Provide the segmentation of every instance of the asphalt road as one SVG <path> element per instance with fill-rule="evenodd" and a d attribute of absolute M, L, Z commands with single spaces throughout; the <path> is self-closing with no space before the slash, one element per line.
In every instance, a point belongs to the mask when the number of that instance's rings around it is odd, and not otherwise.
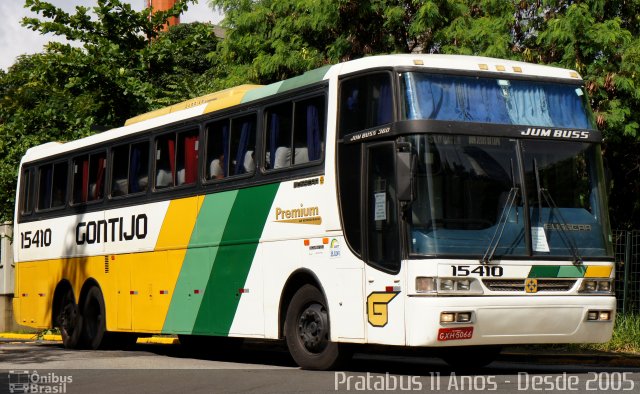
<path fill-rule="evenodd" d="M 281 346 L 256 343 L 245 345 L 240 351 L 215 355 L 189 352 L 176 345 L 136 345 L 132 350 L 92 351 L 67 351 L 58 343 L 16 342 L 0 341 L 0 393 L 10 392 L 11 387 L 16 392 L 45 392 L 68 393 L 325 393 L 366 391 L 371 392 L 398 392 L 409 391 L 435 393 L 482 392 L 510 393 L 561 392 L 585 393 L 640 392 L 640 368 L 629 363 L 608 359 L 540 356 L 525 353 L 507 355 L 485 368 L 471 371 L 455 371 L 438 359 L 417 355 L 410 356 L 385 354 L 380 352 L 357 354 L 345 370 L 325 372 L 299 370 Z"/>

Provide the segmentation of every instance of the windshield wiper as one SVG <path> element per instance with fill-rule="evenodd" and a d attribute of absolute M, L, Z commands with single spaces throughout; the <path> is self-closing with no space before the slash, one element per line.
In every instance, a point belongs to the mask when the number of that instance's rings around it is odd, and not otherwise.
<path fill-rule="evenodd" d="M 540 178 L 536 159 L 534 157 L 534 170 L 536 182 L 536 186 L 538 195 L 539 211 L 538 220 L 541 221 L 542 207 L 542 198 L 543 198 L 552 211 L 555 210 L 561 222 L 559 228 L 561 236 L 566 245 L 568 245 L 575 265 L 579 265 L 583 263 L 582 257 L 579 255 L 579 251 L 573 238 L 566 230 L 567 224 L 559 208 L 546 188 L 542 188 L 540 184 Z"/>
<path fill-rule="evenodd" d="M 509 215 L 514 205 L 519 189 L 513 185 L 508 194 L 496 227 L 496 229 L 490 241 L 489 246 L 480 260 L 480 264 L 489 264 L 491 261 L 502 237 L 505 228 L 508 221 Z"/>

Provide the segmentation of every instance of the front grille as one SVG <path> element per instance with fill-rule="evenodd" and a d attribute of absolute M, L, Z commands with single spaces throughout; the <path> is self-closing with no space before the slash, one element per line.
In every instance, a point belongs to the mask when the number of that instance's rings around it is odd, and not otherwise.
<path fill-rule="evenodd" d="M 483 282 L 486 287 L 491 291 L 512 292 L 525 292 L 525 279 L 484 279 Z M 548 292 L 565 292 L 571 290 L 577 281 L 576 279 L 538 279 L 537 286 L 537 292 L 547 291 Z"/>

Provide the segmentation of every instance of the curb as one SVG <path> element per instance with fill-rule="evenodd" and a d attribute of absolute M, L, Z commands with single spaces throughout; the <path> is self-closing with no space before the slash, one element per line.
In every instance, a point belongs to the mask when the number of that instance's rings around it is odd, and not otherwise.
<path fill-rule="evenodd" d="M 9 333 L 0 333 L 0 339 L 5 339 L 25 341 L 33 341 L 37 340 L 52 341 L 62 342 L 62 337 L 58 334 L 46 334 L 41 336 L 36 333 L 27 334 Z M 167 337 L 141 337 L 137 339 L 137 344 L 163 344 L 168 345 L 179 344 L 179 340 L 177 338 Z"/>

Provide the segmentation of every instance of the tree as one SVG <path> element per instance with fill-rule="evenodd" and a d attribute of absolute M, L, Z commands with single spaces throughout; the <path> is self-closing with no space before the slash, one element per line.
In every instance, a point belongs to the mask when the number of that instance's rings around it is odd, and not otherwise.
<path fill-rule="evenodd" d="M 128 118 L 143 112 L 192 97 L 192 93 L 202 93 L 187 83 L 207 69 L 207 54 L 215 48 L 216 42 L 211 24 L 195 24 L 182 26 L 175 31 L 161 32 L 166 19 L 186 9 L 191 0 L 180 0 L 172 10 L 150 16 L 150 10 L 134 11 L 129 5 L 118 0 L 99 0 L 93 10 L 94 16 L 90 18 L 87 7 L 77 7 L 73 16 L 41 0 L 26 0 L 25 5 L 43 17 L 23 19 L 25 25 L 44 34 L 51 33 L 76 42 L 81 47 L 58 43 L 48 43 L 43 53 L 20 57 L 8 71 L 0 73 L 0 155 L 4 158 L 0 164 L 0 220 L 12 220 L 18 163 L 28 147 L 51 141 L 69 141 L 106 129 L 119 126 Z"/>
<path fill-rule="evenodd" d="M 269 83 L 299 74 L 314 67 L 373 54 L 414 52 L 480 55 L 554 65 L 578 70 L 585 80 L 598 126 L 606 138 L 606 159 L 612 169 L 611 194 L 612 216 L 614 227 L 640 226 L 640 200 L 636 197 L 640 191 L 640 89 L 640 21 L 637 17 L 640 10 L 640 1 L 568 0 L 522 0 L 514 3 L 497 0 L 407 1 L 397 0 L 362 1 L 334 0 L 319 2 L 308 0 L 209 0 L 210 4 L 226 13 L 223 24 L 227 29 L 227 37 L 221 44 L 219 54 L 226 64 L 234 64 L 228 75 L 248 82 Z"/>

